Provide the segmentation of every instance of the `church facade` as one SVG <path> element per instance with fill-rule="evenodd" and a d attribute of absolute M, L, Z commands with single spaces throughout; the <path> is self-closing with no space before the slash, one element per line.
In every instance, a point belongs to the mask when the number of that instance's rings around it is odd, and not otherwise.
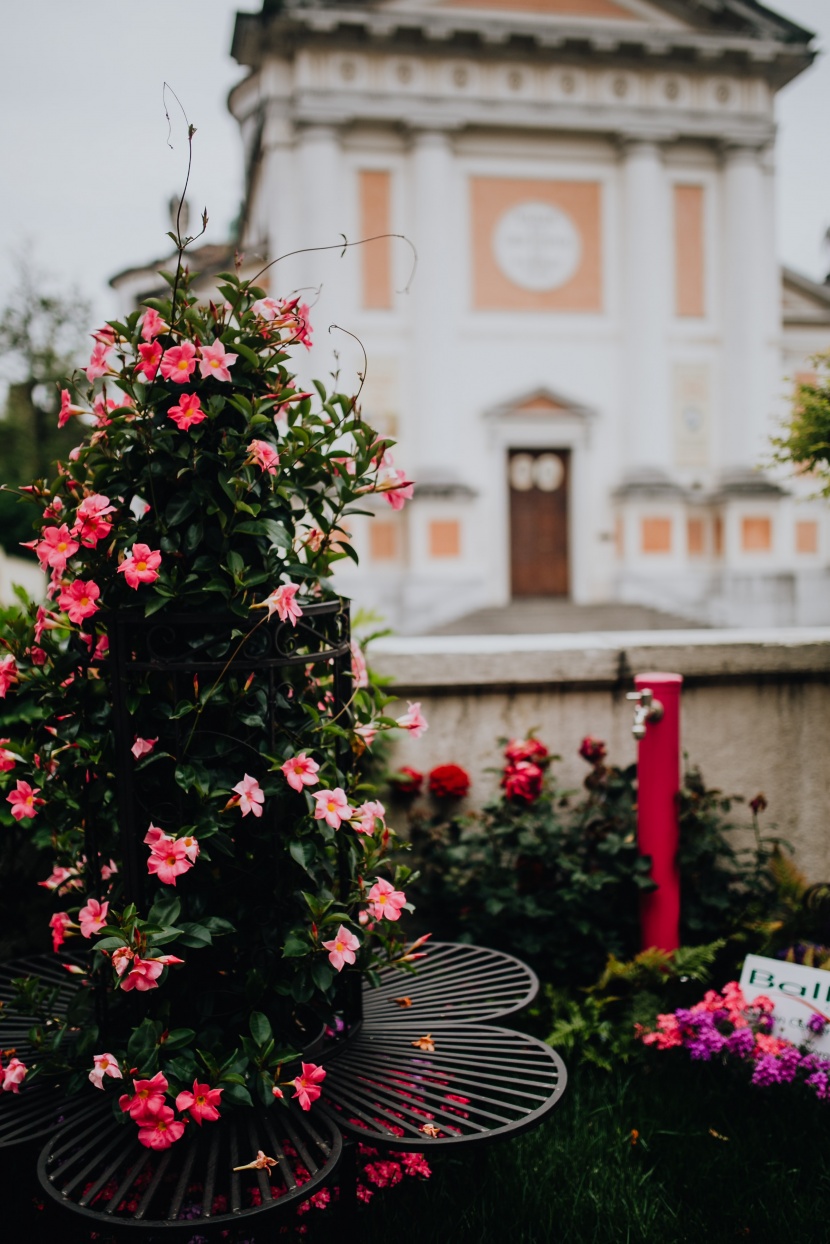
<path fill-rule="evenodd" d="M 830 298 L 825 288 L 780 269 L 774 249 L 775 93 L 811 63 L 810 34 L 751 0 L 284 0 L 259 12 L 237 16 L 232 55 L 251 72 L 229 97 L 245 143 L 247 180 L 241 251 L 270 259 L 309 247 L 271 269 L 270 292 L 305 291 L 316 335 L 309 373 L 338 369 L 340 386 L 353 391 L 363 373 L 362 412 L 375 427 L 399 441 L 395 464 L 416 482 L 414 501 L 398 512 L 379 500 L 374 517 L 353 520 L 362 564 L 343 573 L 341 588 L 404 631 L 419 631 L 474 609 L 529 596 L 567 596 L 578 602 L 637 601 L 723 625 L 813 623 L 830 617 L 830 528 L 825 504 L 811 499 L 809 481 L 785 479 L 769 467 L 770 440 L 812 352 L 830 347 Z"/>

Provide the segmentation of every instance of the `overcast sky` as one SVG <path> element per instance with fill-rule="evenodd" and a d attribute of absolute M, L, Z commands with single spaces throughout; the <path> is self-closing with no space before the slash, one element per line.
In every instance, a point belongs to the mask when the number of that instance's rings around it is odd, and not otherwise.
<path fill-rule="evenodd" d="M 225 108 L 228 91 L 244 74 L 229 55 L 235 10 L 259 10 L 259 0 L 143 0 L 139 6 L 124 0 L 22 0 L 4 6 L 0 60 L 0 100 L 3 122 L 0 132 L 0 305 L 6 302 L 16 254 L 29 252 L 60 288 L 75 284 L 94 301 L 98 318 L 115 311 L 107 280 L 116 271 L 164 253 L 168 200 L 182 185 L 186 162 L 184 126 L 173 99 L 169 99 L 173 130 L 170 149 L 162 96 L 164 81 L 173 87 L 197 128 L 190 199 L 196 211 L 207 205 L 210 221 L 206 241 L 223 242 L 240 205 L 243 165 L 237 127 Z M 830 266 L 821 238 L 830 223 L 830 55 L 780 93 L 778 228 L 780 259 L 820 280 Z M 770 6 L 817 32 L 819 48 L 830 48 L 830 0 L 767 0 Z"/>

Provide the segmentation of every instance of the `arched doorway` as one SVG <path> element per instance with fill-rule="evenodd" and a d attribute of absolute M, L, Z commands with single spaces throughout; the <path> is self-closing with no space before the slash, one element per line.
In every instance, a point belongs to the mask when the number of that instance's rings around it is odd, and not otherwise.
<path fill-rule="evenodd" d="M 569 544 L 569 497 L 571 466 L 570 449 L 534 448 L 508 449 L 507 464 L 509 499 L 511 596 L 515 598 L 547 596 L 552 597 L 568 596 L 570 591 Z"/>

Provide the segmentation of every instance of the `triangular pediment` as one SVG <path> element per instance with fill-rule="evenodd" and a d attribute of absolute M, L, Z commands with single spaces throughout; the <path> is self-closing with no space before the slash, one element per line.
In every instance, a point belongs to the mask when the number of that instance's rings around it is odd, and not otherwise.
<path fill-rule="evenodd" d="M 484 413 L 488 416 L 503 419 L 532 419 L 583 418 L 591 413 L 589 408 L 569 397 L 545 387 L 539 387 L 501 402 Z"/>
<path fill-rule="evenodd" d="M 782 273 L 781 296 L 782 317 L 784 324 L 818 324 L 825 325 L 830 324 L 830 285 L 817 283 L 791 269 L 783 268 Z"/>

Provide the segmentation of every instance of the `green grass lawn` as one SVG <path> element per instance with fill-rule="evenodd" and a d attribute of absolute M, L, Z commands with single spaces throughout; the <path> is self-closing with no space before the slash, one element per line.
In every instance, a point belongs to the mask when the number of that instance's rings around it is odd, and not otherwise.
<path fill-rule="evenodd" d="M 690 1064 L 682 1055 L 662 1054 L 649 1065 L 611 1075 L 585 1068 L 574 1071 L 563 1103 L 544 1126 L 515 1140 L 433 1157 L 434 1178 L 379 1193 L 360 1216 L 361 1238 L 395 1240 L 397 1244 L 472 1244 L 476 1242 L 614 1244 L 693 1241 L 697 1244 L 742 1240 L 819 1244 L 830 1239 L 830 1164 L 826 1158 L 830 1106 L 781 1086 L 760 1090 L 738 1082 L 719 1066 Z"/>

